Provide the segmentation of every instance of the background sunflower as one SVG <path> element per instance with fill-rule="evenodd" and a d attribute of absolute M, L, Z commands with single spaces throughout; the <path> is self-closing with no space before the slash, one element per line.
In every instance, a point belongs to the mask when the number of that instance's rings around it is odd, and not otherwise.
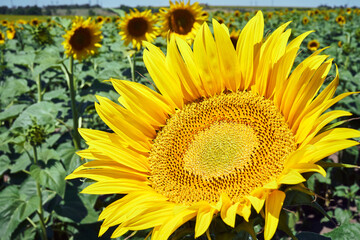
<path fill-rule="evenodd" d="M 96 53 L 98 48 L 101 47 L 100 41 L 103 37 L 100 30 L 101 28 L 101 24 L 94 23 L 96 22 L 90 18 L 84 21 L 83 17 L 76 17 L 72 24 L 72 28 L 63 35 L 65 39 L 63 43 L 65 50 L 65 54 L 68 56 L 73 56 L 73 58 L 80 61 L 87 57 Z"/>
<path fill-rule="evenodd" d="M 130 14 L 125 14 L 125 16 L 120 19 L 120 27 L 121 31 L 119 33 L 124 41 L 126 46 L 131 42 L 134 48 L 140 50 L 143 41 L 151 42 L 155 39 L 159 32 L 159 28 L 156 26 L 157 22 L 157 17 L 151 13 L 151 10 L 147 10 L 140 12 L 136 9 L 132 10 L 134 11 L 130 10 Z"/>
<path fill-rule="evenodd" d="M 197 2 L 190 5 L 190 0 L 185 5 L 184 1 L 177 1 L 174 3 L 170 0 L 170 8 L 164 8 L 160 9 L 160 14 L 161 30 L 163 37 L 166 37 L 169 30 L 170 34 L 176 35 L 186 40 L 191 40 L 194 38 L 197 31 L 203 22 L 207 20 L 207 15 L 202 9 Z"/>

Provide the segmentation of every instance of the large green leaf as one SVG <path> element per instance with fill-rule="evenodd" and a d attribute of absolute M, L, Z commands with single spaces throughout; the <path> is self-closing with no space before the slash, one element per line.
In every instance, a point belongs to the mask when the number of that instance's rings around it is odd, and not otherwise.
<path fill-rule="evenodd" d="M 11 235 L 18 225 L 23 221 L 29 216 L 36 211 L 39 202 L 39 198 L 36 194 L 30 197 L 23 193 L 18 190 L 20 189 L 16 186 L 7 186 L 0 194 L 0 225 L 1 239 L 11 239 Z"/>
<path fill-rule="evenodd" d="M 36 117 L 37 124 L 42 125 L 50 124 L 54 124 L 58 112 L 58 108 L 57 105 L 51 102 L 47 102 L 43 101 L 32 105 L 25 109 L 14 122 L 10 129 L 12 129 L 20 127 L 25 128 L 32 125 L 33 123 L 32 119 Z"/>
<path fill-rule="evenodd" d="M 65 180 L 64 180 L 66 175 L 65 170 L 60 161 L 54 160 L 49 160 L 42 168 L 38 165 L 33 164 L 30 168 L 30 173 L 33 178 L 43 186 L 48 188 L 56 192 L 57 193 L 62 197 L 64 196 L 65 188 Z"/>
<path fill-rule="evenodd" d="M 359 239 L 360 233 L 360 224 L 358 223 L 353 223 L 347 222 L 341 225 L 337 228 L 330 232 L 324 234 L 325 236 L 330 237 L 330 238 L 335 240 L 339 239 L 344 240 L 352 240 Z"/>

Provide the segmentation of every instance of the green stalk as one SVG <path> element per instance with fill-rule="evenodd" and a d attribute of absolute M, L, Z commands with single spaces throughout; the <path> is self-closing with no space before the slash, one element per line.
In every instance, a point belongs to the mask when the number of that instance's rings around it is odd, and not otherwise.
<path fill-rule="evenodd" d="M 75 101 L 76 91 L 74 86 L 73 67 L 74 60 L 72 56 L 70 56 L 69 61 L 70 59 L 69 68 L 68 70 L 64 64 L 61 66 L 65 74 L 70 91 L 71 106 L 73 122 L 73 127 L 72 136 L 75 149 L 80 149 L 80 136 L 78 130 L 78 113 L 76 107 L 76 99 Z"/>
<path fill-rule="evenodd" d="M 132 58 L 128 55 L 127 57 L 130 64 L 131 71 L 132 81 L 135 82 L 135 75 L 136 61 L 135 57 L 136 55 L 136 51 L 135 51 L 132 57 Z"/>
<path fill-rule="evenodd" d="M 41 85 L 40 76 L 42 75 L 38 74 L 35 78 L 36 84 L 37 84 L 37 88 L 38 102 L 41 102 L 42 100 L 42 94 Z"/>
<path fill-rule="evenodd" d="M 40 184 L 36 180 L 37 193 L 39 197 L 39 205 L 37 213 L 38 213 L 40 220 L 41 236 L 43 240 L 47 240 L 46 230 L 44 220 L 43 214 L 42 197 Z M 37 164 L 37 159 L 38 161 L 36 146 L 33 146 L 34 160 L 34 164 Z"/>

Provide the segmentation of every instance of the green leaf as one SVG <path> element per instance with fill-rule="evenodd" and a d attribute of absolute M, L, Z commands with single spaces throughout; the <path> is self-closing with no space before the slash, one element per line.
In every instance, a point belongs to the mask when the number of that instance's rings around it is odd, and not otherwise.
<path fill-rule="evenodd" d="M 32 118 L 36 118 L 37 122 L 38 125 L 54 124 L 55 122 L 55 118 L 58 112 L 57 106 L 53 103 L 44 101 L 32 105 L 25 109 L 14 122 L 10 129 L 14 129 L 20 127 L 25 128 L 32 125 L 33 124 L 32 119 Z"/>
<path fill-rule="evenodd" d="M 331 240 L 331 238 L 317 234 L 318 233 L 308 232 L 301 232 L 296 235 L 296 238 L 299 240 Z"/>
<path fill-rule="evenodd" d="M 54 207 L 56 217 L 65 222 L 75 222 L 83 224 L 98 222 L 97 221 L 99 215 L 94 209 L 95 202 L 98 196 L 94 195 L 83 194 L 79 194 L 80 189 L 75 186 L 71 184 L 66 184 L 66 188 L 65 195 L 64 199 Z"/>
<path fill-rule="evenodd" d="M 330 232 L 323 234 L 326 236 L 331 238 L 332 239 L 351 240 L 358 239 L 360 235 L 360 224 L 358 223 L 353 223 L 347 222 L 341 225 L 337 228 Z"/>
<path fill-rule="evenodd" d="M 325 210 L 316 202 L 315 201 L 313 197 L 301 192 L 297 191 L 290 191 L 286 193 L 286 198 L 284 204 L 284 206 L 296 206 L 307 205 L 316 209 L 325 216 L 331 221 L 332 221 L 331 217 L 327 214 Z"/>
<path fill-rule="evenodd" d="M 19 224 L 29 216 L 36 211 L 39 201 L 39 197 L 36 195 L 29 197 L 19 191 L 18 187 L 14 186 L 7 186 L 0 194 L 0 230 L 2 239 L 10 239 L 13 232 Z"/>
<path fill-rule="evenodd" d="M 8 156 L 6 155 L 1 155 L 0 158 L 0 175 L 1 175 L 10 168 L 10 160 Z"/>
<path fill-rule="evenodd" d="M 65 170 L 61 163 L 59 161 L 53 160 L 49 160 L 46 165 L 42 169 L 39 165 L 35 165 L 35 164 L 30 167 L 30 173 L 33 178 L 43 186 L 55 191 L 57 193 L 62 197 L 64 196 L 65 190 L 65 180 L 64 180 L 66 175 Z"/>
<path fill-rule="evenodd" d="M 11 105 L 10 107 L 6 109 L 2 112 L 0 114 L 0 121 L 8 120 L 9 119 L 13 118 L 17 116 L 22 112 L 25 107 L 27 107 L 27 104 L 14 104 L 16 105 Z"/>
<path fill-rule="evenodd" d="M 23 153 L 19 158 L 13 160 L 14 162 L 10 167 L 10 172 L 12 173 L 16 173 L 25 169 L 31 164 L 31 160 L 28 154 L 27 153 Z"/>

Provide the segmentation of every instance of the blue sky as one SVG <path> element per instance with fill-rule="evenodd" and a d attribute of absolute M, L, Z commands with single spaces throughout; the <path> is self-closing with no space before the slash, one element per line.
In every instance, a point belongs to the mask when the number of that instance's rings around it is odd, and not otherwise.
<path fill-rule="evenodd" d="M 5 5 L 9 7 L 14 6 L 24 6 L 31 5 L 44 6 L 49 5 L 72 4 L 86 4 L 90 3 L 91 5 L 98 4 L 104 7 L 117 7 L 122 4 L 134 7 L 139 5 L 142 6 L 169 6 L 169 0 L 120 0 L 116 1 L 112 0 L 0 0 L 0 6 Z M 206 3 L 214 6 L 218 5 L 249 6 L 277 6 L 300 7 L 316 7 L 322 4 L 325 4 L 329 6 L 338 6 L 342 5 L 353 6 L 360 6 L 360 0 L 303 0 L 299 1 L 279 0 L 213 0 L 197 0 L 201 3 Z"/>

